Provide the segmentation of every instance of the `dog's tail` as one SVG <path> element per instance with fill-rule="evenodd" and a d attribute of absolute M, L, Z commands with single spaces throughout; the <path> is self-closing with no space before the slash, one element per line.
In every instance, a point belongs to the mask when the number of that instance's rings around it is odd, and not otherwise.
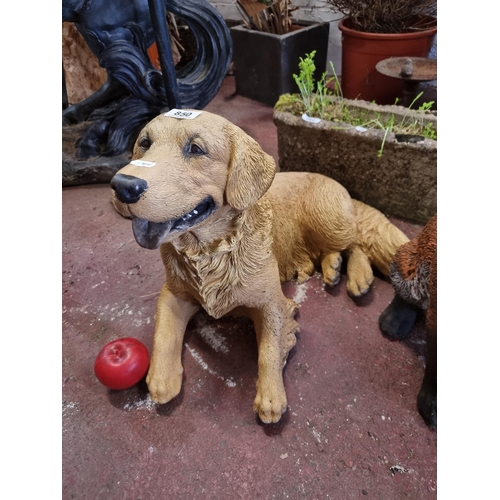
<path fill-rule="evenodd" d="M 368 258 L 371 264 L 384 274 L 389 276 L 389 265 L 399 247 L 403 244 L 408 242 L 409 238 L 383 215 L 380 211 L 357 200 L 353 200 L 356 213 L 357 237 L 357 246 Z"/>

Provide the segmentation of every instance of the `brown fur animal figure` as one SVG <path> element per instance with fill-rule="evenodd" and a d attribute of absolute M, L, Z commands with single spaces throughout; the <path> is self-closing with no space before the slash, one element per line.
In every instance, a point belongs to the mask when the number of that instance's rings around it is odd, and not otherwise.
<path fill-rule="evenodd" d="M 390 266 L 390 276 L 396 295 L 391 303 L 380 316 L 379 323 L 382 332 L 391 339 L 402 339 L 408 336 L 417 318 L 417 314 L 420 309 L 426 312 L 426 336 L 427 342 L 426 365 L 424 377 L 417 401 L 418 410 L 428 425 L 437 426 L 437 214 L 429 220 L 418 236 L 398 249 Z"/>
<path fill-rule="evenodd" d="M 152 358 L 146 381 L 153 401 L 165 404 L 180 392 L 183 374 L 181 359 L 184 332 L 188 322 L 201 307 L 215 319 L 227 314 L 249 316 L 254 322 L 258 346 L 258 379 L 254 410 L 264 423 L 277 422 L 287 407 L 282 371 L 290 350 L 295 344 L 299 327 L 294 318 L 298 306 L 282 293 L 281 282 L 295 277 L 303 283 L 320 265 L 326 285 L 338 283 L 343 251 L 348 257 L 348 290 L 356 297 L 367 292 L 373 280 L 372 263 L 388 274 L 388 266 L 397 248 L 409 239 L 379 212 L 359 202 L 353 202 L 345 189 L 332 179 L 313 173 L 275 173 L 275 161 L 251 138 L 239 128 L 223 118 L 204 111 L 193 119 L 184 119 L 160 115 L 149 123 L 139 135 L 134 148 L 134 161 L 119 171 L 111 181 L 116 209 L 124 216 L 132 218 L 133 232 L 138 243 L 145 248 L 159 248 L 166 272 L 166 280 L 158 300 Z"/>

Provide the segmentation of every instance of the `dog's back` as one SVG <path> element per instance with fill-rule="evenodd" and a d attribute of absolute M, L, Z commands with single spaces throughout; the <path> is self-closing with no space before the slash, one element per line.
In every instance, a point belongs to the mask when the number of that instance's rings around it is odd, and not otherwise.
<path fill-rule="evenodd" d="M 296 276 L 299 282 L 305 281 L 313 272 L 315 268 L 321 265 L 325 283 L 332 285 L 338 281 L 341 261 L 340 255 L 343 251 L 351 262 L 349 270 L 352 278 L 348 280 L 348 290 L 353 295 L 362 295 L 367 291 L 373 280 L 372 264 L 388 277 L 390 263 L 397 249 L 409 239 L 381 213 L 376 209 L 356 200 L 352 200 L 346 189 L 333 179 L 316 173 L 300 172 L 284 172 L 277 174 L 264 199 L 270 200 L 273 210 L 273 249 L 279 263 L 281 280 L 286 281 Z"/>
<path fill-rule="evenodd" d="M 303 172 L 286 172 L 277 174 L 264 199 L 270 201 L 273 211 L 273 250 L 279 264 L 281 281 L 291 280 L 297 273 L 300 281 L 310 275 L 326 255 L 335 252 L 341 252 L 354 242 L 356 235 L 355 214 L 351 199 L 346 189 L 332 179 L 318 174 Z"/>

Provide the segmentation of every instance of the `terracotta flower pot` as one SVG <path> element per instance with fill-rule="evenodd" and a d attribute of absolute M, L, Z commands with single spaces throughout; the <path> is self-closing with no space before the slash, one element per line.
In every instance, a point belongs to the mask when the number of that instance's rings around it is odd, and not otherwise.
<path fill-rule="evenodd" d="M 403 98 L 404 82 L 381 74 L 376 69 L 376 64 L 380 61 L 392 57 L 427 57 L 431 48 L 437 30 L 437 26 L 427 30 L 396 34 L 370 33 L 357 31 L 351 28 L 350 20 L 347 18 L 339 22 L 339 28 L 342 33 L 342 65 L 341 84 L 343 96 L 348 99 L 362 99 L 368 101 L 374 101 L 379 104 L 394 104 L 396 98 Z"/>

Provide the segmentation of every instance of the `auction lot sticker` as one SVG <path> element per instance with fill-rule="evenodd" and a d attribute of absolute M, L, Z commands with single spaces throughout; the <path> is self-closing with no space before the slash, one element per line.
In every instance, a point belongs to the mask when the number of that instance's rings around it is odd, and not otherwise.
<path fill-rule="evenodd" d="M 173 117 L 181 119 L 193 119 L 200 115 L 202 111 L 197 111 L 185 110 L 175 109 L 175 108 L 164 114 L 166 115 L 163 116 Z"/>

